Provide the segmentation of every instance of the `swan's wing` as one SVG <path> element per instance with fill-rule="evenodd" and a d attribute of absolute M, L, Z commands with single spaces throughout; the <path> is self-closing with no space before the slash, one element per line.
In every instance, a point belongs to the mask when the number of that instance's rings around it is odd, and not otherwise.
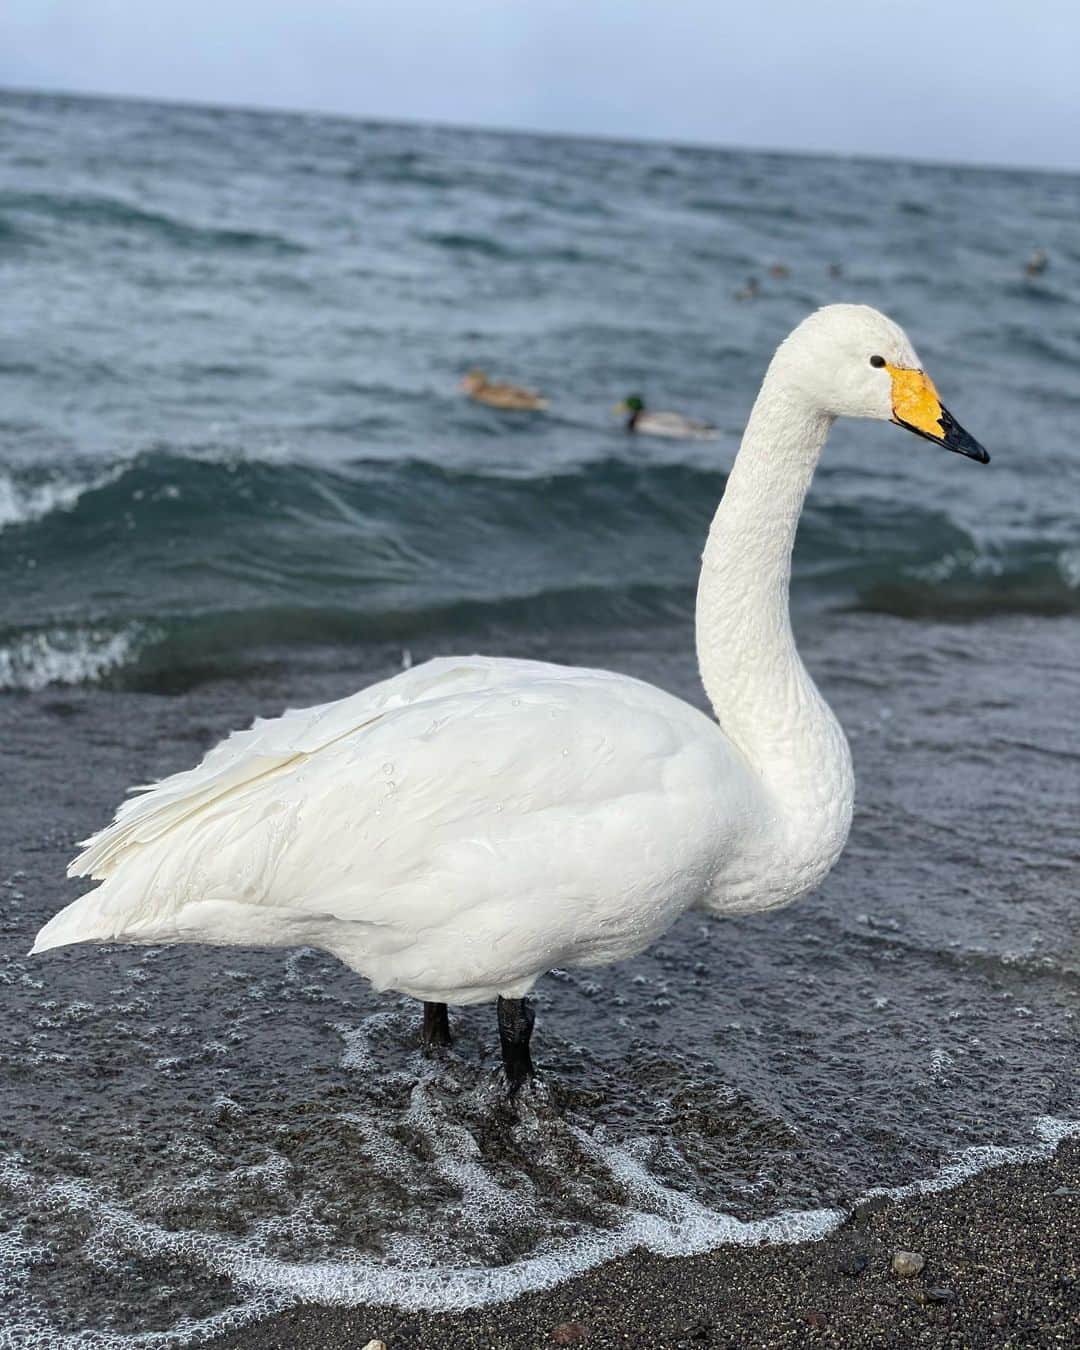
<path fill-rule="evenodd" d="M 349 700 L 254 728 L 246 752 L 226 758 L 219 746 L 181 787 L 165 779 L 159 810 L 141 816 L 141 835 L 120 840 L 103 884 L 56 916 L 39 935 L 35 950 L 86 940 L 198 941 L 325 946 L 367 973 L 396 960 L 398 987 L 428 988 L 431 950 L 474 952 L 508 939 L 515 950 L 554 961 L 600 933 L 615 952 L 637 943 L 669 902 L 684 908 L 700 890 L 746 807 L 746 768 L 715 724 L 694 708 L 644 683 L 606 672 L 564 669 L 535 662 L 436 662 L 366 692 L 368 701 Z"/>
<path fill-rule="evenodd" d="M 112 823 L 83 842 L 83 850 L 68 867 L 68 875 L 106 879 L 130 848 L 145 845 L 209 805 L 250 787 L 257 781 L 285 771 L 390 711 L 453 693 L 495 687 L 542 663 L 474 657 L 470 658 L 438 658 L 332 703 L 288 711 L 276 719 L 257 719 L 249 729 L 233 733 L 209 751 L 196 767 L 132 789 L 134 794 L 120 806 Z"/>

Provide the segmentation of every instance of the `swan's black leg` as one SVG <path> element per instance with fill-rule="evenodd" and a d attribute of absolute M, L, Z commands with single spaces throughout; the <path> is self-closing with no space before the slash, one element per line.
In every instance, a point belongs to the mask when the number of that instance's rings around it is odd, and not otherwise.
<path fill-rule="evenodd" d="M 452 1043 L 448 1018 L 447 1004 L 424 1001 L 423 1007 L 422 1044 L 426 1047 L 449 1047 Z"/>
<path fill-rule="evenodd" d="M 526 1079 L 535 1076 L 530 1053 L 530 1040 L 535 1018 L 534 1011 L 526 999 L 505 999 L 500 996 L 496 1002 L 503 1062 L 511 1097 L 517 1093 Z"/>

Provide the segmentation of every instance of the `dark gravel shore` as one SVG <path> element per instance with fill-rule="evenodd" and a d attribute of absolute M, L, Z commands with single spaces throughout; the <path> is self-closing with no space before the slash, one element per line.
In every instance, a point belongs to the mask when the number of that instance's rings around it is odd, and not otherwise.
<path fill-rule="evenodd" d="M 1046 1162 L 994 1168 L 953 1189 L 855 1215 L 823 1242 L 761 1248 L 725 1248 L 695 1259 L 666 1259 L 638 1252 L 549 1292 L 466 1313 L 434 1315 L 371 1307 L 345 1310 L 301 1307 L 213 1343 L 219 1349 L 363 1348 L 371 1338 L 383 1339 L 389 1350 L 438 1350 L 471 1347 L 498 1350 L 577 1344 L 592 1350 L 630 1346 L 666 1350 L 703 1347 L 791 1347 L 807 1345 L 867 1347 L 1059 1347 L 1080 1345 L 1080 1141 L 1073 1139 Z M 897 1249 L 925 1255 L 922 1274 L 905 1278 L 892 1273 L 892 1256 Z"/>
<path fill-rule="evenodd" d="M 215 739 L 259 713 L 335 697 L 400 667 L 400 649 L 362 647 L 267 661 L 220 679 L 178 668 L 173 691 L 79 686 L 0 698 L 3 788 L 0 798 L 0 1231 L 0 1346 L 42 1350 L 114 1336 L 198 1346 L 209 1318 L 242 1317 L 245 1269 L 263 1257 L 264 1307 L 293 1280 L 314 1302 L 217 1338 L 218 1347 L 402 1347 L 659 1346 L 1079 1346 L 1076 1224 L 1080 1139 L 1053 1161 L 994 1169 L 960 1188 L 869 1214 L 820 1244 L 725 1249 L 691 1260 L 632 1254 L 545 1293 L 457 1315 L 318 1306 L 320 1292 L 352 1286 L 389 1303 L 394 1281 L 362 1285 L 384 1252 L 408 1273 L 474 1261 L 481 1274 L 545 1249 L 564 1262 L 570 1241 L 647 1209 L 581 1147 L 581 1129 L 618 1151 L 641 1139 L 658 1185 L 740 1219 L 850 1203 L 867 1189 L 935 1177 L 943 1161 L 974 1147 L 1031 1143 L 1039 1117 L 1079 1121 L 1075 928 L 1077 620 L 1023 618 L 918 627 L 883 616 L 842 613 L 806 625 L 807 658 L 850 733 L 861 782 L 852 844 L 821 892 L 784 912 L 729 920 L 702 934 L 692 921 L 631 964 L 554 978 L 539 990 L 541 1067 L 552 1095 L 547 1110 L 507 1130 L 481 1090 L 496 1070 L 490 1009 L 454 1011 L 458 1050 L 429 1075 L 415 1051 L 417 1016 L 320 953 L 198 948 L 83 947 L 27 958 L 36 928 L 81 888 L 63 875 L 75 841 L 106 819 L 128 785 L 190 765 Z M 622 669 L 700 699 L 687 634 L 566 638 L 517 652 Z M 889 1269 L 895 1249 L 924 1253 L 925 1270 L 906 1280 Z M 499 1220 L 490 1196 L 538 1195 L 538 1202 Z M 413 1237 L 425 1243 L 413 1263 L 394 1241 Z M 355 1279 L 341 1278 L 340 1260 L 360 1262 Z"/>

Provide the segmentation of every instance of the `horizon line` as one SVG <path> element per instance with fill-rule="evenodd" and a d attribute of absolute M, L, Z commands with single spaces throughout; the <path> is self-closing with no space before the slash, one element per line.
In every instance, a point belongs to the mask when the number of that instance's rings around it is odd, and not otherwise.
<path fill-rule="evenodd" d="M 406 128 L 430 128 L 507 136 L 592 142 L 612 145 L 658 147 L 734 154 L 745 153 L 809 159 L 825 159 L 983 172 L 1022 172 L 1075 178 L 1080 175 L 1080 168 L 967 160 L 950 160 L 891 155 L 866 151 L 859 152 L 760 145 L 737 145 L 701 140 L 581 131 L 550 130 L 541 128 L 447 121 L 428 118 L 392 116 L 318 108 L 239 102 L 213 102 L 195 98 L 111 92 L 65 88 L 0 84 L 0 97 L 9 95 L 141 104 L 219 112 L 238 112 L 264 116 L 316 117 L 325 119 Z"/>

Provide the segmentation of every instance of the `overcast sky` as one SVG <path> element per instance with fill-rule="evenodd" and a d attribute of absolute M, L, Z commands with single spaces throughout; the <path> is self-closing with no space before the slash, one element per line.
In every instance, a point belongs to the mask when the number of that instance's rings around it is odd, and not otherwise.
<path fill-rule="evenodd" d="M 1080 169 L 1080 3 L 1068 0 L 638 0 L 0 0 L 0 85 L 340 112 L 364 116 L 757 146 Z"/>

